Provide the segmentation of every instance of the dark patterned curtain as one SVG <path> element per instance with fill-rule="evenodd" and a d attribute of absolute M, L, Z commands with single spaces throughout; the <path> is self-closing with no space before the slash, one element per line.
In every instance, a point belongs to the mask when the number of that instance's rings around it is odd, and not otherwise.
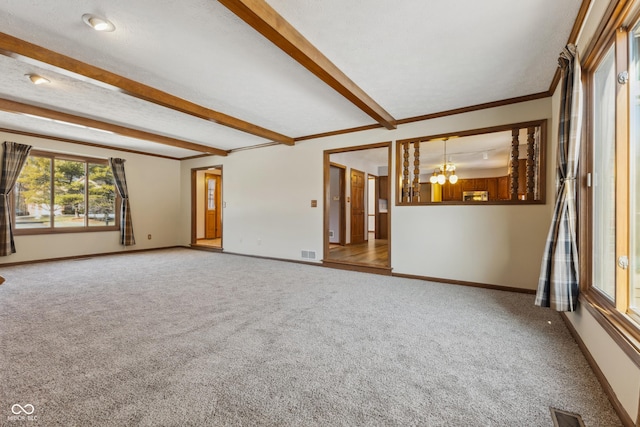
<path fill-rule="evenodd" d="M 10 203 L 10 195 L 14 187 L 31 149 L 31 146 L 12 142 L 3 142 L 2 171 L 0 178 L 0 256 L 7 256 L 16 252 L 13 235 L 13 230 L 12 215 Z"/>
<path fill-rule="evenodd" d="M 135 241 L 131 217 L 131 211 L 127 186 L 124 167 L 125 160 L 118 158 L 109 158 L 109 164 L 113 173 L 117 190 L 122 200 L 120 215 L 120 243 L 125 246 L 135 245 Z"/>
<path fill-rule="evenodd" d="M 550 307 L 558 311 L 574 311 L 577 305 L 579 289 L 579 271 L 576 235 L 577 230 L 576 199 L 576 179 L 580 147 L 583 112 L 583 96 L 581 76 L 581 68 L 576 47 L 568 44 L 558 59 L 562 74 L 561 101 L 559 123 L 556 178 L 557 188 L 555 209 L 544 252 L 535 303 L 537 306 Z"/>

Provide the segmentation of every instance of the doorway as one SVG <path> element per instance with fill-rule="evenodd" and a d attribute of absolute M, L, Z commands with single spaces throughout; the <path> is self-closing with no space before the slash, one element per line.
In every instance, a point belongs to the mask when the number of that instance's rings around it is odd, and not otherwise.
<path fill-rule="evenodd" d="M 220 197 L 220 184 L 221 178 L 218 174 L 205 173 L 205 217 L 204 221 L 205 225 L 205 240 L 220 239 L 221 237 L 221 220 Z"/>
<path fill-rule="evenodd" d="M 388 231 L 390 227 L 390 213 L 387 195 L 391 193 L 389 175 L 391 156 L 391 142 L 364 146 L 325 151 L 324 156 L 325 175 L 324 250 L 323 264 L 334 267 L 385 274 L 390 274 L 390 248 Z"/>
<path fill-rule="evenodd" d="M 213 166 L 209 167 L 192 169 L 192 223 L 191 246 L 203 249 L 207 249 L 219 251 L 223 248 L 222 242 L 223 238 L 223 225 L 222 216 L 223 206 L 222 191 L 223 185 L 222 166 Z"/>

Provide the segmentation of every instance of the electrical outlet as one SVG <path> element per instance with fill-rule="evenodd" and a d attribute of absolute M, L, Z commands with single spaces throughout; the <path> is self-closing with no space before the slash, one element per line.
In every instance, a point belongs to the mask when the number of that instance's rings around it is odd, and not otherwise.
<path fill-rule="evenodd" d="M 147 237 L 149 241 L 150 240 L 152 239 L 152 235 L 150 234 L 149 233 Z"/>

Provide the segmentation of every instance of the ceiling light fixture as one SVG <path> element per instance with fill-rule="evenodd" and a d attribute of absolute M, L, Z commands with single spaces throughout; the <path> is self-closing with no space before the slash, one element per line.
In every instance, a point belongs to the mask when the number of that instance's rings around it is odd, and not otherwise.
<path fill-rule="evenodd" d="M 25 74 L 25 75 L 32 83 L 37 85 L 50 83 L 50 80 L 47 79 L 39 75 L 35 74 Z"/>
<path fill-rule="evenodd" d="M 444 149 L 443 164 L 438 168 L 434 170 L 433 174 L 430 178 L 431 184 L 438 184 L 443 185 L 448 180 L 452 184 L 457 183 L 458 177 L 455 172 L 456 168 L 455 164 L 450 161 L 450 158 L 447 162 L 446 147 L 446 143 L 449 138 L 444 138 Z"/>
<path fill-rule="evenodd" d="M 91 14 L 85 14 L 81 17 L 85 23 L 92 28 L 97 31 L 106 32 L 111 32 L 115 30 L 115 25 L 107 19 Z"/>

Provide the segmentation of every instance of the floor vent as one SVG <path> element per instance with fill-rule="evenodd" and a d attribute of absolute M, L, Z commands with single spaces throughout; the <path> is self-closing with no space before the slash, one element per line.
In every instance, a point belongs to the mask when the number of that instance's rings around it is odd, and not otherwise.
<path fill-rule="evenodd" d="M 303 250 L 302 249 L 301 254 L 302 259 L 316 259 L 316 253 L 315 251 Z"/>
<path fill-rule="evenodd" d="M 554 408 L 550 408 L 552 419 L 555 427 L 585 427 L 584 423 L 580 415 L 573 413 L 564 411 Z"/>

